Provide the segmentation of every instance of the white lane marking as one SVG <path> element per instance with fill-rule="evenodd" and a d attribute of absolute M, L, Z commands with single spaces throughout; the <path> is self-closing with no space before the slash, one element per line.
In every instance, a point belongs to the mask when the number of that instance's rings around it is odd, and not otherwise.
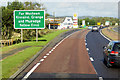
<path fill-rule="evenodd" d="M 48 56 L 49 54 L 50 53 L 45 54 Z"/>
<path fill-rule="evenodd" d="M 44 61 L 44 59 L 41 59 L 40 62 Z"/>
<path fill-rule="evenodd" d="M 86 43 L 86 38 L 85 41 Z"/>
<path fill-rule="evenodd" d="M 91 57 L 90 58 L 90 59 L 93 63 L 94 59 Z"/>
<path fill-rule="evenodd" d="M 86 40 L 87 40 L 87 35 L 92 31 L 89 31 L 86 36 L 85 39 Z M 93 64 L 94 69 L 96 73 L 97 74 L 98 74 L 94 66 Z M 86 43 L 87 43 L 88 42 L 86 42 Z M 89 54 L 90 54 L 90 53 L 89 52 Z"/>
<path fill-rule="evenodd" d="M 24 76 L 22 80 L 26 80 L 29 76 L 40 64 L 41 63 L 37 63 L 28 73 Z"/>
<path fill-rule="evenodd" d="M 57 44 L 57 46 L 62 43 L 60 42 Z"/>
<path fill-rule="evenodd" d="M 38 66 L 39 65 L 41 64 L 39 63 L 38 63 L 25 75 L 22 79 L 22 80 L 26 80 L 30 75 Z M 66 37 L 56 45 L 53 49 L 55 49 L 56 48 L 58 44 L 62 43 L 62 42 L 76 32 L 73 32 L 73 33 L 69 35 Z M 47 55 L 51 55 L 49 54 L 52 52 L 50 51 L 49 50 L 50 53 L 45 54 Z M 40 62 L 45 60 L 43 59 L 41 59 Z"/>
<path fill-rule="evenodd" d="M 73 33 L 69 35 L 62 40 L 50 51 L 48 52 L 51 53 L 52 53 L 53 50 L 57 48 L 55 47 L 58 47 L 62 42 L 73 34 L 76 32 L 73 32 Z"/>
<path fill-rule="evenodd" d="M 102 34 L 101 30 L 100 29 L 100 34 L 105 38 L 110 41 L 113 41 L 111 40 Z"/>
<path fill-rule="evenodd" d="M 45 58 L 47 58 L 47 56 L 42 57 Z"/>
<path fill-rule="evenodd" d="M 49 51 L 50 54 L 52 51 Z"/>
<path fill-rule="evenodd" d="M 101 77 L 99 77 L 99 80 L 103 80 L 103 78 Z"/>
<path fill-rule="evenodd" d="M 50 50 L 53 51 L 55 49 Z"/>
<path fill-rule="evenodd" d="M 86 48 L 88 52 L 89 49 L 90 48 Z"/>
<path fill-rule="evenodd" d="M 56 49 L 57 45 L 58 46 L 57 44 L 54 48 Z"/>
<path fill-rule="evenodd" d="M 87 45 L 87 43 L 84 44 Z"/>
<path fill-rule="evenodd" d="M 52 48 L 55 49 L 55 48 L 56 47 Z"/>

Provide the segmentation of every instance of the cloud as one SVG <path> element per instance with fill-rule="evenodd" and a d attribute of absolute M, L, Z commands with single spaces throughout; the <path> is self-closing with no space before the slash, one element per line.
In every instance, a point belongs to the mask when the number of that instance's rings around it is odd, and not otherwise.
<path fill-rule="evenodd" d="M 49 3 L 45 3 L 45 5 L 48 11 L 49 12 L 53 11 L 56 12 L 57 17 L 58 16 L 71 16 L 75 13 L 78 13 L 80 17 L 81 16 L 106 16 L 117 17 L 118 13 L 118 4 L 115 2 L 55 2 L 51 3 L 53 2 L 47 2 Z"/>
<path fill-rule="evenodd" d="M 41 3 L 40 2 L 44 3 L 44 5 L 47 9 L 47 12 L 51 14 L 54 12 L 56 13 L 56 16 L 71 16 L 75 13 L 78 13 L 80 17 L 81 16 L 109 16 L 118 17 L 118 1 L 120 0 L 18 0 L 22 2 L 28 1 L 37 2 Z M 15 0 L 2 0 L 1 1 L 2 5 L 1 3 L 0 6 L 5 5 L 3 6 L 7 5 L 7 2 L 9 1 L 11 2 Z"/>
<path fill-rule="evenodd" d="M 119 2 L 120 0 L 19 0 L 17 1 L 24 2 L 26 1 L 31 2 L 29 1 L 34 2 Z M 3 4 L 0 4 L 0 6 L 6 6 L 7 4 L 7 2 L 12 2 L 16 0 L 0 0 L 0 2 Z"/>
<path fill-rule="evenodd" d="M 47 2 L 118 2 L 120 0 L 42 0 L 40 1 Z"/>

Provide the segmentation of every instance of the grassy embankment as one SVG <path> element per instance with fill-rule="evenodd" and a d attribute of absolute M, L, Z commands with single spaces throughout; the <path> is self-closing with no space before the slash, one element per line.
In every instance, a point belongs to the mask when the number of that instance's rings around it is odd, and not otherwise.
<path fill-rule="evenodd" d="M 107 27 L 109 28 L 104 28 L 102 31 L 103 34 L 109 38 L 115 41 L 120 39 L 118 38 L 120 37 L 117 31 L 116 33 L 112 28 L 114 27 Z"/>
<path fill-rule="evenodd" d="M 44 46 L 53 39 L 60 34 L 66 31 L 69 31 L 67 30 L 56 30 L 58 31 L 53 31 L 53 32 L 43 36 L 43 37 L 37 39 L 40 40 L 47 40 L 45 41 L 37 41 L 39 42 L 34 41 L 26 42 L 13 45 L 5 47 L 3 47 L 2 52 L 8 51 L 6 52 L 8 52 L 14 49 L 19 48 L 25 46 L 32 46 L 30 47 L 25 49 L 19 52 L 18 52 L 15 54 L 11 56 L 8 56 L 7 58 L 0 62 L 0 65 L 2 62 L 2 78 L 8 78 L 12 75 L 23 65 L 34 55 L 44 47 L 40 47 L 43 46 Z"/>

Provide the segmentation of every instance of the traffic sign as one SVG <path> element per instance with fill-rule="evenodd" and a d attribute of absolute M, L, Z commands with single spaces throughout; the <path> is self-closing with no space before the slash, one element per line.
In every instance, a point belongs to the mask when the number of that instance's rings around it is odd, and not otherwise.
<path fill-rule="evenodd" d="M 43 10 L 14 10 L 14 28 L 17 29 L 44 29 L 45 27 L 45 11 Z"/>
<path fill-rule="evenodd" d="M 99 22 L 97 22 L 97 25 L 100 26 L 102 24 Z"/>

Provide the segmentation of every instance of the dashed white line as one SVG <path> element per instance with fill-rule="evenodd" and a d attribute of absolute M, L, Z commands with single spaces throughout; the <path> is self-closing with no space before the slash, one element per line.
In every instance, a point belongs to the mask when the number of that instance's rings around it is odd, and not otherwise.
<path fill-rule="evenodd" d="M 89 49 L 90 48 L 87 48 L 87 52 Z"/>
<path fill-rule="evenodd" d="M 101 77 L 99 77 L 99 80 L 103 80 L 103 78 Z"/>
<path fill-rule="evenodd" d="M 47 58 L 47 56 L 42 57 L 45 58 Z"/>
<path fill-rule="evenodd" d="M 52 51 L 49 51 L 50 54 Z"/>
<path fill-rule="evenodd" d="M 25 75 L 22 79 L 22 80 L 26 80 L 30 75 L 40 64 L 40 62 L 44 61 L 44 59 L 41 59 L 39 63 L 38 63 Z M 74 33 L 71 34 L 66 37 L 61 41 L 50 51 L 48 51 L 50 52 L 45 55 L 51 55 L 49 54 L 60 44 L 66 39 L 72 35 Z M 45 58 L 46 56 L 43 57 Z"/>
<path fill-rule="evenodd" d="M 90 59 L 92 63 L 94 60 L 91 56 Z M 94 66 L 93 66 L 96 73 L 97 74 L 98 74 Z M 89 31 L 86 36 L 85 41 L 87 37 L 87 36 L 90 31 Z M 85 43 L 87 43 L 86 41 Z M 89 54 L 90 54 L 90 53 L 89 52 Z"/>
<path fill-rule="evenodd" d="M 55 49 L 57 47 L 52 48 Z"/>
<path fill-rule="evenodd" d="M 26 74 L 22 80 L 26 80 L 29 76 L 40 64 L 41 63 L 38 63 Z"/>
<path fill-rule="evenodd" d="M 55 49 L 50 50 L 53 51 Z"/>
<path fill-rule="evenodd" d="M 93 63 L 94 59 L 91 57 L 90 58 L 90 59 Z"/>
<path fill-rule="evenodd" d="M 48 56 L 49 54 L 50 53 L 45 54 Z"/>
<path fill-rule="evenodd" d="M 87 45 L 87 43 L 84 44 Z"/>
<path fill-rule="evenodd" d="M 56 47 L 60 45 L 58 44 L 57 44 Z"/>
<path fill-rule="evenodd" d="M 57 46 L 62 43 L 60 41 Z"/>
<path fill-rule="evenodd" d="M 40 62 L 44 61 L 44 59 L 41 59 Z"/>
<path fill-rule="evenodd" d="M 41 59 L 39 63 L 38 63 L 25 75 L 22 79 L 22 80 L 26 80 L 30 75 L 40 64 L 40 62 L 44 61 L 44 59 Z M 66 37 L 61 41 L 50 51 L 48 51 L 50 52 L 45 55 L 50 55 L 51 52 L 59 45 L 66 39 L 72 35 L 74 33 L 71 34 Z M 46 56 L 42 57 L 44 58 L 48 57 Z"/>

